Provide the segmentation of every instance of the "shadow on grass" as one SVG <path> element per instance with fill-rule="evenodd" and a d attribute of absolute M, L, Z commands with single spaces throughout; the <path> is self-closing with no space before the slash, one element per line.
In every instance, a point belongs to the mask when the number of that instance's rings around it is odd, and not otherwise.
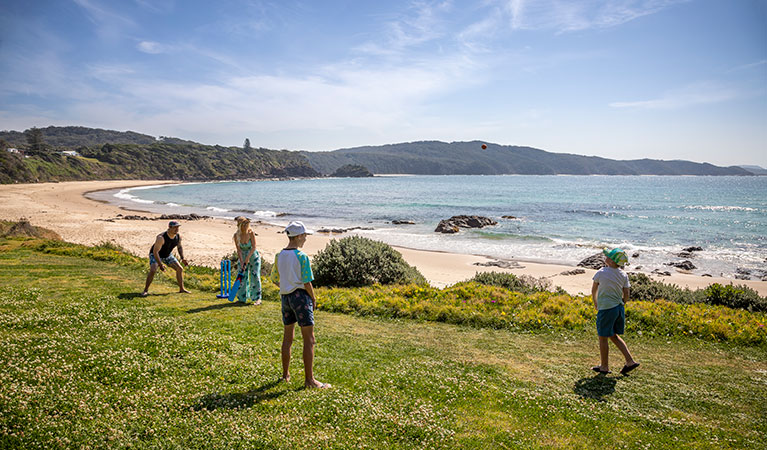
<path fill-rule="evenodd" d="M 129 293 L 121 293 L 116 296 L 120 299 L 129 299 L 127 300 L 138 298 L 146 298 L 141 295 L 141 293 L 131 292 Z M 163 293 L 153 294 L 151 293 L 146 296 L 149 297 L 164 296 L 171 295 L 168 293 Z"/>
<path fill-rule="evenodd" d="M 251 306 L 251 303 L 247 303 L 247 304 L 236 301 L 232 302 L 220 303 L 204 307 L 196 308 L 185 311 L 188 313 L 195 313 L 207 311 L 217 310 L 234 307 L 242 307 Z"/>
<path fill-rule="evenodd" d="M 609 377 L 602 375 L 595 375 L 597 376 L 583 378 L 575 382 L 574 389 L 573 389 L 576 394 L 584 398 L 597 400 L 598 401 L 606 401 L 605 397 L 614 393 L 617 380 L 615 377 Z"/>
<path fill-rule="evenodd" d="M 214 394 L 209 394 L 200 398 L 192 407 L 196 411 L 205 409 L 211 411 L 218 409 L 234 409 L 247 408 L 263 401 L 274 399 L 284 394 L 285 390 L 270 392 L 266 392 L 270 389 L 280 384 L 279 381 L 273 381 L 244 393 Z"/>

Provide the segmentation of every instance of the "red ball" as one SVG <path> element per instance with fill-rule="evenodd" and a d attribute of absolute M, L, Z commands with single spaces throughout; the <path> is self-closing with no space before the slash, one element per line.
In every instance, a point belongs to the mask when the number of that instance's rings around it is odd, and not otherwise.
<path fill-rule="evenodd" d="M 482 149 L 486 149 L 487 147 L 487 145 L 486 144 L 482 144 Z"/>

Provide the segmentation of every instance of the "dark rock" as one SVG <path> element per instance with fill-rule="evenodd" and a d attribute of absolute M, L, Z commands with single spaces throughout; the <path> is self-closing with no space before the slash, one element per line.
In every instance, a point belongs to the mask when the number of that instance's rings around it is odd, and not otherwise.
<path fill-rule="evenodd" d="M 604 259 L 604 255 L 601 253 L 600 253 L 587 257 L 577 264 L 577 266 L 582 267 L 598 270 L 605 266 Z"/>
<path fill-rule="evenodd" d="M 742 280 L 750 280 L 751 278 L 751 276 L 746 274 L 741 274 L 737 273 L 734 275 L 735 279 Z"/>
<path fill-rule="evenodd" d="M 682 249 L 683 251 L 688 252 L 702 251 L 703 250 L 702 247 L 696 246 L 691 246 Z"/>
<path fill-rule="evenodd" d="M 372 177 L 374 176 L 365 166 L 357 165 L 347 164 L 335 170 L 335 172 L 330 176 L 335 177 Z"/>
<path fill-rule="evenodd" d="M 211 216 L 203 216 L 193 213 L 189 214 L 164 214 L 159 217 L 159 220 L 184 220 L 189 221 L 200 220 L 204 219 L 211 218 Z"/>
<path fill-rule="evenodd" d="M 683 258 L 690 258 L 694 256 L 693 253 L 687 251 L 683 251 L 675 255 L 678 257 Z"/>
<path fill-rule="evenodd" d="M 414 221 L 406 220 L 394 220 L 390 223 L 397 225 L 405 225 L 403 224 L 410 225 L 414 225 L 415 223 Z"/>
<path fill-rule="evenodd" d="M 575 269 L 567 271 L 562 272 L 558 275 L 560 275 L 566 276 L 583 274 L 585 273 L 585 269 L 582 269 L 578 268 L 580 269 Z"/>
<path fill-rule="evenodd" d="M 481 216 L 471 216 L 462 215 L 458 216 L 454 216 L 449 219 L 441 220 L 434 232 L 449 233 L 454 233 L 458 232 L 460 228 L 482 228 L 491 225 L 496 225 L 497 222 L 489 218 Z"/>
<path fill-rule="evenodd" d="M 737 275 L 738 274 L 745 275 L 751 275 L 751 270 L 746 268 L 738 267 L 736 270 Z"/>
<path fill-rule="evenodd" d="M 349 231 L 356 230 L 374 230 L 370 227 L 352 227 L 350 228 L 322 228 L 316 231 L 318 233 L 331 234 L 329 233 L 338 234 L 345 233 Z"/>
<path fill-rule="evenodd" d="M 668 271 L 662 271 L 658 269 L 656 269 L 651 272 L 654 274 L 662 276 L 669 276 L 672 274 Z"/>
<path fill-rule="evenodd" d="M 706 274 L 702 274 L 701 277 L 712 277 L 712 275 L 711 274 L 705 273 Z"/>
<path fill-rule="evenodd" d="M 639 252 L 636 252 L 632 254 L 632 258 L 639 258 L 640 254 Z"/>
<path fill-rule="evenodd" d="M 477 266 L 490 267 L 496 267 L 508 269 L 520 269 L 525 267 L 514 261 L 493 260 L 486 262 L 476 262 L 473 264 Z"/>
<path fill-rule="evenodd" d="M 696 267 L 691 261 L 687 260 L 679 262 L 675 262 L 665 263 L 663 264 L 686 270 L 692 270 L 696 269 Z"/>
<path fill-rule="evenodd" d="M 516 216 L 510 215 L 505 215 L 501 217 L 504 219 L 514 220 L 519 219 Z"/>

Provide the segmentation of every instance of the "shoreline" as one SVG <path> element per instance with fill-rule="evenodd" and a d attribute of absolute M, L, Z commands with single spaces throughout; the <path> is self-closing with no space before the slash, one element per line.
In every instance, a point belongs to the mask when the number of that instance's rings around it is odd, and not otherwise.
<path fill-rule="evenodd" d="M 86 194 L 107 190 L 176 184 L 180 181 L 162 180 L 112 180 L 108 181 L 77 181 L 71 182 L 0 185 L 0 219 L 14 221 L 25 218 L 31 223 L 57 232 L 64 240 L 89 246 L 110 240 L 139 256 L 145 256 L 155 236 L 166 229 L 165 224 L 155 220 L 124 220 L 115 218 L 126 211 L 140 212 L 148 217 L 157 218 L 160 214 L 115 205 L 107 201 L 85 197 Z M 519 264 L 519 267 L 506 268 L 474 265 L 502 260 L 485 256 L 425 250 L 394 246 L 408 263 L 416 267 L 432 285 L 440 288 L 471 278 L 478 272 L 496 271 L 549 279 L 553 286 L 560 286 L 571 294 L 590 294 L 592 276 L 595 270 L 586 269 L 584 274 L 562 275 L 576 266 L 522 260 L 515 258 L 504 260 Z M 216 218 L 182 222 L 181 234 L 184 240 L 185 257 L 195 264 L 217 268 L 222 257 L 234 251 L 232 240 L 235 226 L 232 221 Z M 693 289 L 702 288 L 714 283 L 727 284 L 744 284 L 758 291 L 760 295 L 767 296 L 767 282 L 692 275 L 677 272 L 668 277 L 648 274 L 652 279 Z M 264 260 L 271 261 L 286 242 L 281 227 L 255 221 L 251 224 L 257 235 L 257 246 Z M 308 255 L 314 255 L 332 239 L 344 237 L 349 233 L 336 234 L 314 234 L 308 240 L 304 249 Z"/>

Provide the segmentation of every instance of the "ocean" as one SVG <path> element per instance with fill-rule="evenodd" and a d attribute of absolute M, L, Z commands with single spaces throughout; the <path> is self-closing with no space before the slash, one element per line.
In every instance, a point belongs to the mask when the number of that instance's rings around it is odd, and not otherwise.
<path fill-rule="evenodd" d="M 513 259 L 574 265 L 605 247 L 622 247 L 630 256 L 630 269 L 643 271 L 662 270 L 675 271 L 665 263 L 689 259 L 696 267 L 691 273 L 730 277 L 750 269 L 757 278 L 758 271 L 767 269 L 767 177 L 617 176 L 378 176 L 371 178 L 341 178 L 193 183 L 98 192 L 89 196 L 134 209 L 165 213 L 195 213 L 227 218 L 242 215 L 282 226 L 293 220 L 301 220 L 314 229 L 363 227 L 353 233 L 404 247 L 480 255 L 503 259 Z M 433 232 L 438 222 L 454 215 L 484 215 L 498 221 L 498 225 L 447 235 Z M 675 256 L 685 247 L 699 246 L 703 249 L 687 259 Z M 394 220 L 413 221 L 415 225 L 393 225 Z"/>

